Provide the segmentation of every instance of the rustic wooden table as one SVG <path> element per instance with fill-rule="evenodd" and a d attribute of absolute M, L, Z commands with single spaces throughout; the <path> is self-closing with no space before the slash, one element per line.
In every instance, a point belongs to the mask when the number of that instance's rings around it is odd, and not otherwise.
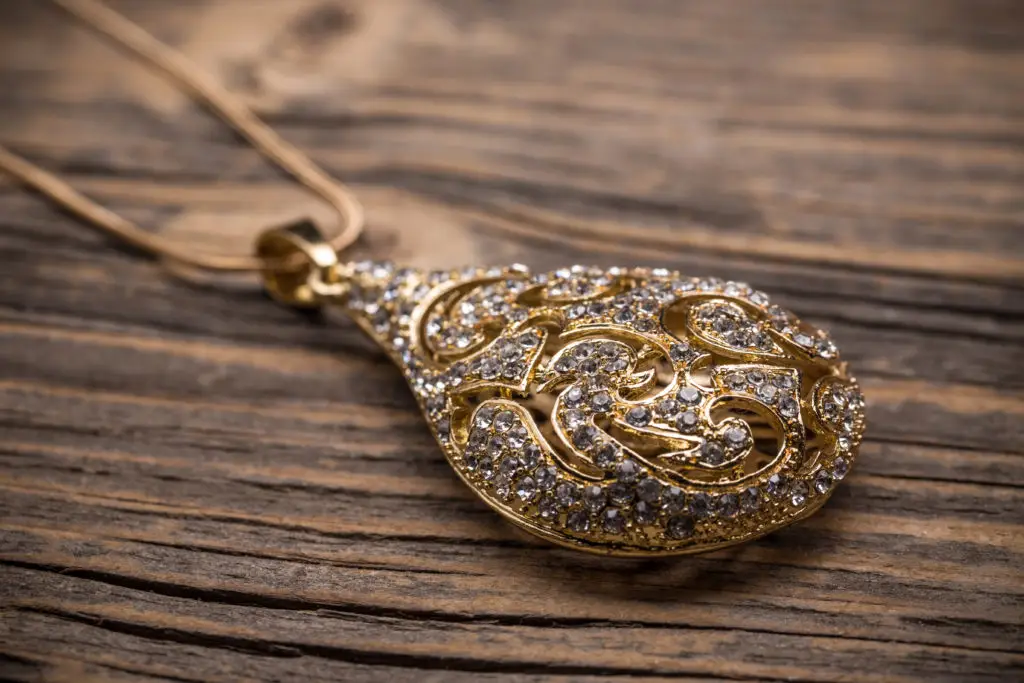
<path fill-rule="evenodd" d="M 247 99 L 274 127 L 360 191 L 371 220 L 357 253 L 428 266 L 521 261 L 541 270 L 575 262 L 664 266 L 753 282 L 832 331 L 862 380 L 869 402 L 869 434 L 858 467 L 821 514 L 740 550 L 666 561 L 612 561 L 580 556 L 519 535 L 458 482 L 426 431 L 399 374 L 348 324 L 299 316 L 246 289 L 186 285 L 11 184 L 0 185 L 0 678 L 7 680 L 258 680 L 429 681 L 642 679 L 852 681 L 1019 681 L 1024 674 L 1024 433 L 1024 10 L 1016 0 L 702 1 L 235 0 L 117 1 L 113 6 L 175 45 Z M 199 249 L 242 249 L 258 228 L 316 205 L 172 88 L 42 1 L 12 0 L 0 6 L 0 140 L 114 209 Z"/>

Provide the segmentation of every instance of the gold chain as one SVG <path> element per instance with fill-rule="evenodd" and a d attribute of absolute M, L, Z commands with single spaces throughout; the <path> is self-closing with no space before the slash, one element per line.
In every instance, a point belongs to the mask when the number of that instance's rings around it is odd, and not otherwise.
<path fill-rule="evenodd" d="M 97 0 L 51 0 L 94 30 L 110 38 L 156 69 L 162 71 L 192 97 L 206 106 L 248 140 L 253 147 L 334 208 L 341 218 L 339 231 L 328 241 L 335 251 L 341 251 L 355 241 L 363 230 L 364 218 L 363 209 L 351 189 L 331 177 L 303 153 L 283 139 L 261 120 L 237 97 L 210 78 L 184 56 Z M 289 271 L 300 265 L 294 258 L 270 259 L 253 256 L 230 256 L 198 254 L 144 230 L 134 223 L 87 198 L 58 177 L 16 155 L 0 145 L 0 169 L 45 195 L 65 209 L 101 229 L 150 254 L 204 270 L 246 272 Z"/>

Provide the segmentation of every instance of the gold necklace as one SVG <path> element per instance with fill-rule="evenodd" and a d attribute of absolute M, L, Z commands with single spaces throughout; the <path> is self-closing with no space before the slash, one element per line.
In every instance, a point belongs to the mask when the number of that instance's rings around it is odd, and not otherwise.
<path fill-rule="evenodd" d="M 336 209 L 342 228 L 327 240 L 309 220 L 262 233 L 250 257 L 210 256 L 181 249 L 87 199 L 57 177 L 0 147 L 0 168 L 88 222 L 156 257 L 210 271 L 257 271 L 270 295 L 291 306 L 339 306 L 384 350 L 408 380 L 430 428 L 454 470 L 471 489 L 500 514 L 535 535 L 572 548 L 612 555 L 657 555 L 700 552 L 754 539 L 814 513 L 853 464 L 865 427 L 863 395 L 828 336 L 770 302 L 767 295 L 741 283 L 692 278 L 665 269 L 572 267 L 537 275 L 520 265 L 425 272 L 381 262 L 344 263 L 338 257 L 362 233 L 364 212 L 354 194 L 260 121 L 245 105 L 182 56 L 97 0 L 52 0 L 164 73 L 243 135 L 259 151 Z"/>

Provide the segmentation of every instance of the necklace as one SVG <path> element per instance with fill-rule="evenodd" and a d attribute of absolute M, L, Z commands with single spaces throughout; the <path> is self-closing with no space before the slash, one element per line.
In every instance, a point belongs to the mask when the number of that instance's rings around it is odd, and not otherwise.
<path fill-rule="evenodd" d="M 204 270 L 258 273 L 266 290 L 280 303 L 303 307 L 338 306 L 381 347 L 407 379 L 434 436 L 457 475 L 491 508 L 532 534 L 575 549 L 614 555 L 659 555 L 700 552 L 751 540 L 815 513 L 850 470 L 865 429 L 864 398 L 829 336 L 771 302 L 767 295 L 739 282 L 686 277 L 668 269 L 569 267 L 537 275 L 520 265 L 425 271 L 379 262 L 345 262 L 339 257 L 363 230 L 363 211 L 354 194 L 260 121 L 245 105 L 169 47 L 96 0 L 52 0 L 166 75 L 245 137 L 258 150 L 333 207 L 342 219 L 337 233 L 327 239 L 310 220 L 268 230 L 258 238 L 254 256 L 228 257 L 196 253 L 170 243 L 87 199 L 57 177 L 0 146 L 0 168 L 89 223 L 158 258 Z"/>

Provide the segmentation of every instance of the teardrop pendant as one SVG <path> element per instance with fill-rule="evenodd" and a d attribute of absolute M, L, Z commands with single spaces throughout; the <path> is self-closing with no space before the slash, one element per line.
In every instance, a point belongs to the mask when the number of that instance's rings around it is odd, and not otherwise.
<path fill-rule="evenodd" d="M 322 303 L 337 303 L 384 349 L 406 377 L 436 439 L 458 476 L 493 509 L 532 534 L 575 549 L 614 555 L 660 555 L 701 552 L 754 539 L 809 515 L 824 503 L 853 463 L 865 426 L 863 396 L 828 336 L 770 302 L 768 296 L 741 283 L 684 277 L 667 269 L 571 267 L 534 276 L 523 265 L 428 272 L 376 262 L 332 265 L 312 258 L 307 286 Z"/>

